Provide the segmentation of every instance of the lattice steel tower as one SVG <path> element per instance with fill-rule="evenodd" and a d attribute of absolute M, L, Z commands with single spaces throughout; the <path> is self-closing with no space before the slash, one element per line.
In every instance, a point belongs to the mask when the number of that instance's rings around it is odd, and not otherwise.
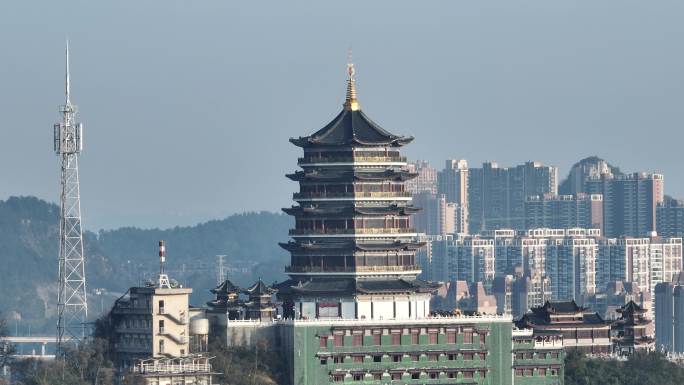
<path fill-rule="evenodd" d="M 86 337 L 87 304 L 83 238 L 81 220 L 79 175 L 78 166 L 78 160 L 82 147 L 82 124 L 76 122 L 76 107 L 70 101 L 69 47 L 67 42 L 66 51 L 65 104 L 59 108 L 62 115 L 62 121 L 54 125 L 54 149 L 61 161 L 61 203 L 60 226 L 59 267 L 58 315 L 57 334 L 57 345 L 59 350 L 67 340 L 79 341 Z"/>

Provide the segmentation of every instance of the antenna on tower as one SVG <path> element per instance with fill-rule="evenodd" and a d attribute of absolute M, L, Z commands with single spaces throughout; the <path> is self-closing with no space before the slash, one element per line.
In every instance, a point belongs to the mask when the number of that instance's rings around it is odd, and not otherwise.
<path fill-rule="evenodd" d="M 164 240 L 159 240 L 159 253 L 160 269 L 159 278 L 158 282 L 159 288 L 171 288 L 170 280 L 169 280 L 168 276 L 165 272 L 166 253 L 165 242 Z"/>
<path fill-rule="evenodd" d="M 53 126 L 54 152 L 60 157 L 61 171 L 59 270 L 59 283 L 57 303 L 58 312 L 57 333 L 57 347 L 59 352 L 63 351 L 63 344 L 69 340 L 76 342 L 83 340 L 86 336 L 87 304 L 85 266 L 80 199 L 80 189 L 78 159 L 83 147 L 82 142 L 82 136 L 83 126 L 76 122 L 76 108 L 71 104 L 70 90 L 69 48 L 67 40 L 65 52 L 65 103 L 60 109 L 62 116 L 62 121 Z"/>

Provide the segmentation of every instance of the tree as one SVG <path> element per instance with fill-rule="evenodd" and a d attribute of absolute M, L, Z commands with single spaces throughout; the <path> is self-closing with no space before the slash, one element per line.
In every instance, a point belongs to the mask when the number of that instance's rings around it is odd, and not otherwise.
<path fill-rule="evenodd" d="M 0 311 L 0 369 L 8 365 L 11 357 L 15 352 L 15 346 L 5 339 L 8 335 L 8 329 L 6 320 Z"/>

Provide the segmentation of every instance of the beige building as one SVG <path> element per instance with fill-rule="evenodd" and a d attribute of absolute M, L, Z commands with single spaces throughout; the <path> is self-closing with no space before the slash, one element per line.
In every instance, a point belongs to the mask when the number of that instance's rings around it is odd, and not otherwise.
<path fill-rule="evenodd" d="M 192 288 L 185 288 L 170 279 L 164 272 L 165 253 L 163 242 L 160 242 L 160 272 L 158 282 L 149 284 L 144 287 L 133 287 L 123 296 L 115 302 L 109 317 L 116 365 L 120 368 L 132 367 L 138 360 L 187 357 L 192 352 L 201 352 L 205 349 L 209 331 L 208 322 L 201 310 L 189 308 L 189 296 L 192 292 Z M 191 333 L 193 343 L 191 348 Z"/>

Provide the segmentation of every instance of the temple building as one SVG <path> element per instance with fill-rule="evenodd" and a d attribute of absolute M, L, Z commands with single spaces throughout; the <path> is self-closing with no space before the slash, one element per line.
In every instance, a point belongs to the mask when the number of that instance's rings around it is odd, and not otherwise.
<path fill-rule="evenodd" d="M 576 349 L 584 353 L 601 354 L 608 354 L 612 352 L 610 336 L 610 324 L 605 322 L 597 313 L 588 312 L 586 308 L 579 306 L 572 301 L 548 301 L 542 306 L 533 308 L 519 320 L 515 324 L 520 328 L 532 328 L 536 333 L 557 332 L 563 337 L 563 344 L 565 349 Z"/>
<path fill-rule="evenodd" d="M 393 134 L 383 129 L 362 112 L 357 99 L 353 65 L 349 63 L 347 93 L 342 111 L 326 126 L 309 136 L 289 139 L 293 144 L 304 149 L 298 164 L 302 169 L 286 176 L 299 184 L 299 192 L 293 195 L 297 205 L 282 210 L 295 217 L 296 226 L 290 232 L 292 241 L 280 245 L 291 253 L 291 264 L 287 269 L 290 279 L 278 285 L 278 295 L 283 301 L 283 317 L 297 319 L 328 318 L 359 319 L 412 319 L 428 316 L 430 295 L 435 287 L 416 278 L 421 271 L 416 262 L 416 251 L 422 244 L 416 240 L 417 234 L 411 227 L 410 215 L 418 211 L 411 203 L 411 193 L 406 190 L 405 183 L 418 175 L 408 171 L 406 159 L 400 155 L 400 148 L 414 139 Z"/>
<path fill-rule="evenodd" d="M 621 355 L 629 355 L 637 351 L 652 351 L 655 347 L 655 340 L 649 331 L 652 321 L 646 317 L 647 309 L 643 308 L 634 302 L 632 300 L 616 311 L 621 315 L 619 319 L 613 322 L 611 326 L 611 331 L 615 352 Z"/>

